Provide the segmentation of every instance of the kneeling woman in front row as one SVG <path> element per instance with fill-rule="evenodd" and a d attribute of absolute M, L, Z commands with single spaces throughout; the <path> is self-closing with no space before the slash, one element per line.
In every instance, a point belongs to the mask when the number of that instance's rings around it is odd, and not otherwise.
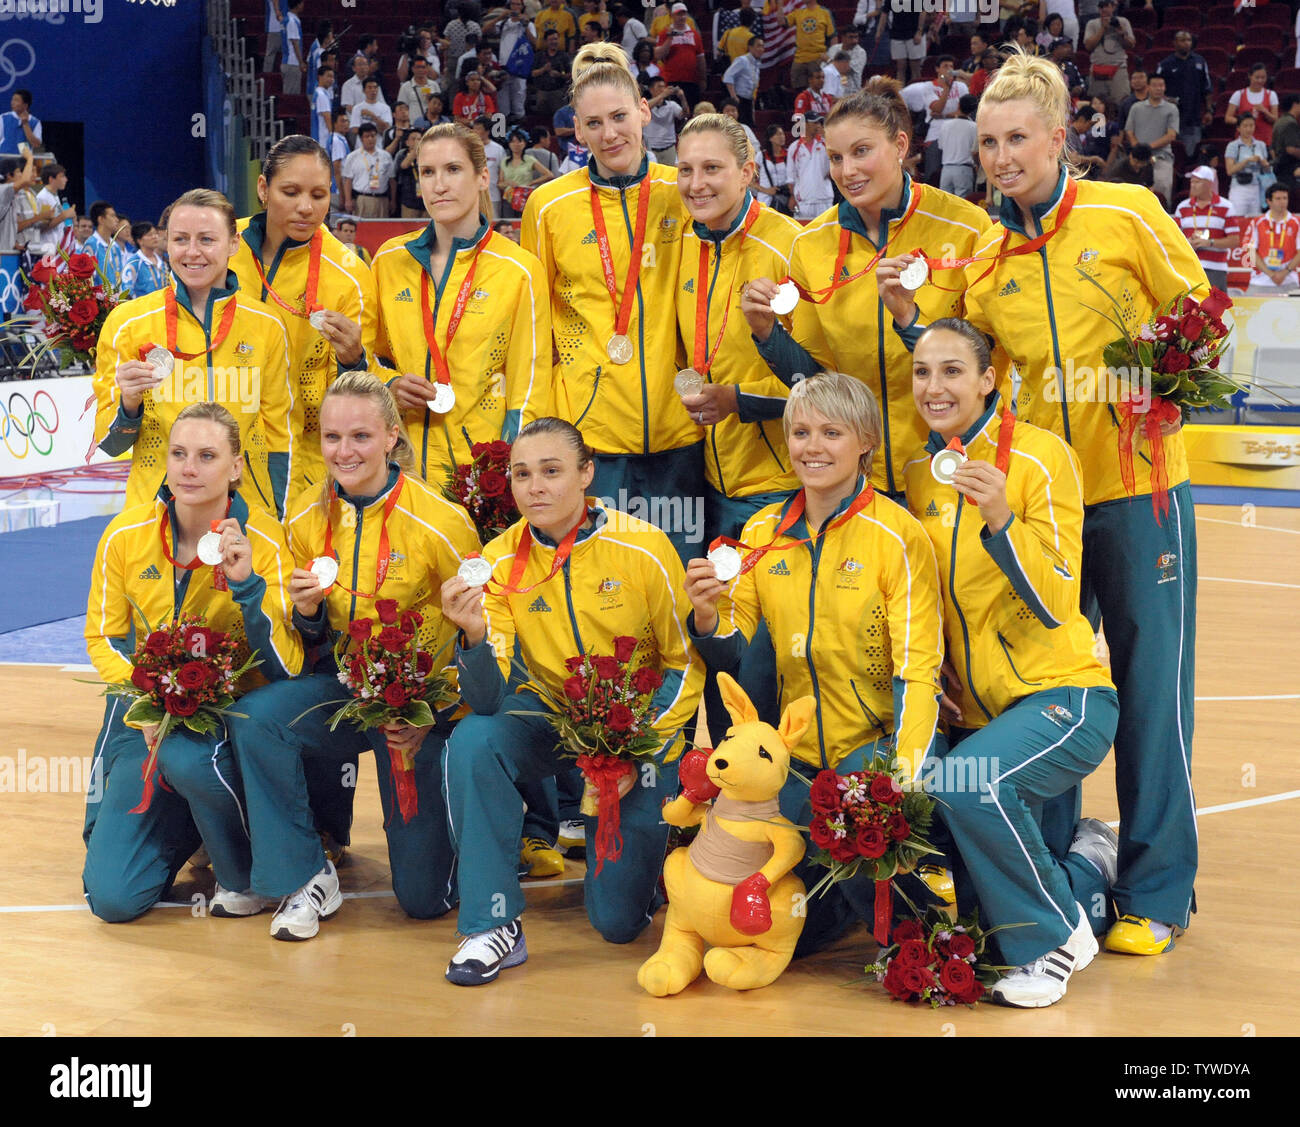
<path fill-rule="evenodd" d="M 640 773 L 620 802 L 622 849 L 619 859 L 588 867 L 584 893 L 589 920 L 608 942 L 628 943 L 645 930 L 658 904 L 657 885 L 669 832 L 660 808 L 677 790 L 677 759 L 683 749 L 680 727 L 696 715 L 703 684 L 704 668 L 686 633 L 682 567 L 668 537 L 654 526 L 602 506 L 586 495 L 595 471 L 593 452 L 575 427 L 556 418 L 541 418 L 524 427 L 512 446 L 510 471 L 513 494 L 523 518 L 483 549 L 494 576 L 485 589 L 453 576 L 442 585 L 443 613 L 463 631 L 457 655 L 462 696 L 475 713 L 461 721 L 447 745 L 444 770 L 449 819 L 459 857 L 460 931 L 466 938 L 446 969 L 447 979 L 462 986 L 485 983 L 528 958 L 520 918 L 524 905 L 517 874 L 518 844 L 523 824 L 523 788 L 568 767 L 540 696 L 526 690 L 508 696 L 507 686 L 516 639 L 531 680 L 560 697 L 571 674 L 565 662 L 576 655 L 613 656 L 620 635 L 638 639 L 630 667 L 649 666 L 664 678 L 652 701 L 655 734 L 663 740 L 654 774 Z M 595 842 L 598 819 L 586 818 L 586 839 Z"/>
<path fill-rule="evenodd" d="M 289 524 L 289 541 L 297 566 L 289 579 L 294 624 L 318 654 L 312 672 L 249 695 L 231 729 L 245 782 L 253 851 L 252 887 L 262 896 L 283 898 L 270 926 L 274 938 L 308 940 L 342 904 L 337 873 L 325 855 L 308 808 L 303 758 L 331 759 L 341 764 L 364 751 L 375 750 L 395 896 L 407 915 L 422 919 L 440 916 L 454 904 L 454 868 L 441 796 L 440 755 L 453 710 L 437 714 L 433 728 L 403 725 L 359 731 L 346 721 L 331 732 L 327 720 L 350 698 L 339 682 L 331 645 L 358 620 L 376 620 L 378 600 L 395 600 L 398 613 L 417 611 L 419 646 L 435 657 L 451 636 L 436 603 L 439 586 L 480 543 L 467 513 L 410 473 L 414 455 L 390 391 L 369 372 L 346 372 L 327 388 L 320 407 L 320 435 L 327 482 L 318 496 L 304 496 Z M 417 802 L 409 822 L 398 809 L 388 747 L 403 749 L 413 763 Z M 325 588 L 309 566 L 319 557 L 333 557 L 339 565 L 335 581 Z"/>
<path fill-rule="evenodd" d="M 242 691 L 263 681 L 296 676 L 304 658 L 298 633 L 291 628 L 287 583 L 293 564 L 280 524 L 264 509 L 250 509 L 236 489 L 243 469 L 239 423 L 221 404 L 199 403 L 182 409 L 167 433 L 165 483 L 152 503 L 130 506 L 110 522 L 99 543 L 88 601 L 85 641 L 96 670 L 108 683 L 134 680 L 133 649 L 144 641 L 147 626 L 170 629 L 180 619 L 203 619 L 206 627 L 241 641 L 237 667 L 255 650 L 262 664 L 245 676 Z M 140 730 L 123 724 L 128 702 L 111 697 L 95 748 L 92 777 L 100 781 L 88 797 L 84 835 L 88 850 L 82 878 L 93 914 L 112 923 L 134 919 L 152 907 L 203 837 L 218 882 L 211 906 L 213 916 L 245 916 L 261 911 L 261 899 L 250 893 L 250 845 L 239 774 L 226 732 L 208 736 L 174 726 L 157 747 L 157 775 L 144 781 L 142 771 L 158 731 L 153 726 Z M 206 566 L 197 557 L 199 539 L 214 526 L 220 534 L 221 563 Z M 148 618 L 143 624 L 131 603 Z"/>
<path fill-rule="evenodd" d="M 881 443 L 882 418 L 872 393 L 860 381 L 841 373 L 823 373 L 793 385 L 783 419 L 791 463 L 804 488 L 789 501 L 764 508 L 747 521 L 741 536 L 751 566 L 726 586 L 718 580 L 713 562 L 701 558 L 689 562 L 686 591 L 693 605 L 692 636 L 711 669 L 733 673 L 761 618 L 768 623 L 776 655 L 779 707 L 806 694 L 817 698 L 815 722 L 792 752 L 792 774 L 781 794 L 781 812 L 797 824 L 808 825 L 811 812 L 808 778 L 826 767 L 845 775 L 894 754 L 908 780 L 917 778 L 936 738 L 942 638 L 938 577 L 932 547 L 915 519 L 899 505 L 874 491 L 870 483 L 871 463 Z M 798 952 L 807 954 L 827 944 L 857 919 L 874 918 L 874 883 L 861 874 L 812 901 Z M 909 896 L 928 896 L 918 879 L 908 881 Z M 820 874 L 804 871 L 805 884 L 813 885 Z"/>
<path fill-rule="evenodd" d="M 1119 705 L 1110 678 L 1093 653 L 1093 630 L 1079 608 L 1083 506 L 1078 456 L 1060 437 L 1017 420 L 999 401 L 987 339 L 966 320 L 942 319 L 927 327 L 914 347 L 913 390 L 918 412 L 931 431 L 926 449 L 904 467 L 908 503 L 933 543 L 942 578 L 947 657 L 956 677 L 947 684 L 950 752 L 930 784 L 960 856 L 955 866 L 959 911 L 968 912 L 977 900 L 985 926 L 1014 925 L 993 937 L 1014 970 L 992 988 L 993 999 L 1011 1006 L 1042 1007 L 1062 998 L 1071 974 L 1085 967 L 1098 952 L 1090 912 L 1100 930 L 1105 921 L 1107 887 L 1114 880 L 1117 838 L 1099 822 L 1082 822 L 1069 855 L 1060 861 L 1045 843 L 1034 809 L 1074 787 L 1106 758 L 1116 729 Z M 954 438 L 960 439 L 968 460 L 941 453 Z M 959 463 L 951 474 L 943 463 Z"/>

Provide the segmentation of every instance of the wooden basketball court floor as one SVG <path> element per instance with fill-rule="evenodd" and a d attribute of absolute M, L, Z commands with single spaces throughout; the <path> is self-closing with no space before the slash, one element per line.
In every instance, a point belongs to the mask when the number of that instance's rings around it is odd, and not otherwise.
<path fill-rule="evenodd" d="M 453 988 L 441 976 L 456 943 L 454 918 L 412 922 L 392 898 L 372 760 L 364 758 L 352 850 L 340 873 L 347 901 L 316 939 L 297 945 L 269 937 L 269 915 L 226 921 L 192 914 L 190 896 L 212 893 L 211 870 L 183 869 L 175 890 L 181 906 L 157 908 L 135 923 L 110 926 L 89 915 L 81 895 L 83 794 L 0 792 L 0 1035 L 605 1035 L 1065 1035 L 1238 1036 L 1294 1033 L 1300 857 L 1300 682 L 1294 637 L 1300 621 L 1300 510 L 1200 506 L 1198 510 L 1200 577 L 1194 782 L 1200 817 L 1199 912 L 1173 952 L 1153 959 L 1100 954 L 1057 1005 L 1040 1011 L 906 1007 L 859 979 L 876 948 L 864 929 L 847 936 L 829 951 L 796 963 L 770 988 L 738 995 L 702 979 L 674 999 L 652 999 L 635 984 L 636 967 L 656 948 L 663 913 L 637 942 L 621 948 L 604 943 L 585 921 L 577 865 L 561 880 L 528 882 L 525 924 L 531 959 L 485 988 Z M 102 709 L 85 671 L 12 664 L 0 669 L 1 757 L 88 755 Z M 1117 817 L 1110 760 L 1085 784 L 1085 814 L 1110 820 Z"/>

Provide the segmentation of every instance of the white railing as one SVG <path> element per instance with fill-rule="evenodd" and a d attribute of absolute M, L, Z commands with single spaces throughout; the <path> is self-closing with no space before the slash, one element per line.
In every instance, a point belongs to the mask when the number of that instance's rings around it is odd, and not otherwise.
<path fill-rule="evenodd" d="M 236 112 L 243 118 L 253 159 L 261 160 L 273 144 L 284 135 L 284 122 L 276 120 L 275 99 L 267 96 L 264 83 L 259 75 L 257 61 L 249 57 L 242 31 L 242 21 L 232 19 L 229 0 L 208 0 L 208 29 L 226 76 L 226 88 Z"/>

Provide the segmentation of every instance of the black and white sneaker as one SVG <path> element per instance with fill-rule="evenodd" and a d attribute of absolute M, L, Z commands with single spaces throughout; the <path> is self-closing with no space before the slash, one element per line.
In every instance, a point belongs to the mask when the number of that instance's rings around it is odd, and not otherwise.
<path fill-rule="evenodd" d="M 1015 968 L 993 985 L 990 992 L 993 1000 L 1004 1005 L 1022 1008 L 1040 1008 L 1054 1004 L 1065 995 L 1071 975 L 1086 968 L 1100 950 L 1083 908 L 1079 906 L 1079 923 L 1064 944 L 1027 965 Z"/>
<path fill-rule="evenodd" d="M 1119 840 L 1117 832 L 1099 819 L 1086 818 L 1078 822 L 1069 852 L 1081 855 L 1103 874 L 1107 888 L 1113 887 L 1117 879 L 1118 851 Z"/>
<path fill-rule="evenodd" d="M 446 971 L 446 979 L 456 985 L 471 986 L 485 984 L 494 980 L 501 969 L 517 966 L 526 961 L 528 956 L 521 920 L 517 918 L 508 924 L 485 932 L 475 933 L 462 940 Z"/>
<path fill-rule="evenodd" d="M 271 935 L 279 940 L 296 941 L 310 939 L 319 932 L 319 920 L 331 918 L 343 904 L 338 877 L 333 863 L 327 859 L 325 867 L 298 891 L 283 899 L 271 922 Z"/>

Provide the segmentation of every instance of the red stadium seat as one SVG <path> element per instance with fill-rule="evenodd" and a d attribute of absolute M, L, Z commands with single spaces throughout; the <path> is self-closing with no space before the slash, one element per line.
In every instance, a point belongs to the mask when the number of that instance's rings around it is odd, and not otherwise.
<path fill-rule="evenodd" d="M 1270 74 L 1275 73 L 1278 68 L 1278 56 L 1274 50 L 1264 46 L 1253 45 L 1240 47 L 1233 58 L 1233 68 L 1238 69 L 1247 69 L 1262 62 L 1269 68 Z"/>
<path fill-rule="evenodd" d="M 1285 32 L 1291 31 L 1294 27 L 1294 14 L 1288 10 L 1287 4 L 1276 1 L 1272 4 L 1254 8 L 1248 15 L 1253 27 L 1268 27 Z"/>
<path fill-rule="evenodd" d="M 1151 41 L 1151 49 L 1163 50 L 1165 54 L 1172 53 L 1174 46 L 1174 37 L 1178 29 L 1166 25 L 1153 35 Z"/>
<path fill-rule="evenodd" d="M 1170 29 L 1187 28 L 1195 34 L 1203 23 L 1203 8 L 1195 6 L 1187 5 L 1185 6 L 1173 6 L 1165 8 L 1162 21 L 1162 29 Z"/>
<path fill-rule="evenodd" d="M 1226 48 L 1215 46 L 1198 47 L 1198 52 L 1202 55 L 1210 69 L 1212 76 L 1226 75 L 1233 68 L 1235 51 L 1231 55 Z"/>
<path fill-rule="evenodd" d="M 1258 46 L 1267 47 L 1275 50 L 1283 40 L 1283 35 L 1276 26 L 1268 25 L 1253 24 L 1243 29 L 1242 42 L 1244 46 Z"/>
<path fill-rule="evenodd" d="M 1219 46 L 1229 51 L 1235 50 L 1240 37 L 1239 25 L 1228 23 L 1213 23 L 1203 27 L 1198 38 L 1202 45 L 1197 49 L 1204 54 L 1205 47 L 1211 45 Z"/>
<path fill-rule="evenodd" d="M 1127 10 L 1123 14 L 1129 21 L 1135 32 L 1143 31 L 1150 33 L 1156 31 L 1157 15 L 1154 9 L 1142 8 Z"/>

